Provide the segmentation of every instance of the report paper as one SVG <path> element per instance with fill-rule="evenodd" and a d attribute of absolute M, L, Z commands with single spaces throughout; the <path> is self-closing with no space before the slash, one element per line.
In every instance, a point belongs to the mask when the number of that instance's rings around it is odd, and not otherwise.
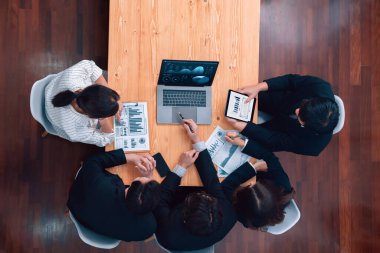
<path fill-rule="evenodd" d="M 148 117 L 147 106 L 147 102 L 135 102 L 127 103 L 123 103 L 123 108 L 120 120 L 120 122 L 118 122 L 115 117 L 114 123 L 115 139 L 115 149 L 121 148 L 125 151 L 148 151 L 150 148 L 149 140 Z"/>
<path fill-rule="evenodd" d="M 234 145 L 225 140 L 224 136 L 225 136 L 227 132 L 233 131 L 237 132 L 234 130 L 225 130 L 218 126 L 217 126 L 207 141 L 206 146 L 211 157 L 213 161 L 218 167 L 218 177 L 225 177 L 227 176 L 251 158 L 247 155 L 241 152 L 240 148 L 236 145 Z M 245 139 L 245 136 L 241 136 L 242 139 Z"/>

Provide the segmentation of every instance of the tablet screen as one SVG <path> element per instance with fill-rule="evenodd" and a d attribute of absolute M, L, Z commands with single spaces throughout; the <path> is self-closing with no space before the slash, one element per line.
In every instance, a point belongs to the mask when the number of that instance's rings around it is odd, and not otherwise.
<path fill-rule="evenodd" d="M 253 116 L 255 102 L 255 98 L 250 101 L 249 103 L 245 103 L 245 102 L 248 97 L 247 95 L 239 93 L 235 91 L 230 90 L 228 94 L 228 98 L 227 103 L 225 115 L 228 117 L 247 122 L 252 120 Z"/>

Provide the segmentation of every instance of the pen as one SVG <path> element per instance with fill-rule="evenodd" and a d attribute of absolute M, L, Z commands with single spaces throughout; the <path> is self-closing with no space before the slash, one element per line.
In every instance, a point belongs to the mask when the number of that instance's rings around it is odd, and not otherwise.
<path fill-rule="evenodd" d="M 179 112 L 178 111 L 178 115 L 180 119 L 183 123 L 187 124 L 192 134 L 193 133 L 194 133 L 193 129 L 192 128 L 188 123 L 184 122 L 184 118 L 182 114 Z"/>

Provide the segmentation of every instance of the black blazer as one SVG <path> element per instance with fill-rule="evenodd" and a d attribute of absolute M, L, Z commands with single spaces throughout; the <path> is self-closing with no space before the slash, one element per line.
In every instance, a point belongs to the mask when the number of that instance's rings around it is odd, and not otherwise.
<path fill-rule="evenodd" d="M 67 205 L 73 215 L 81 224 L 98 233 L 125 241 L 140 241 L 148 238 L 156 231 L 156 222 L 152 213 L 144 215 L 136 215 L 129 212 L 125 203 L 125 186 L 119 176 L 109 173 L 104 169 L 126 163 L 125 155 L 122 149 L 109 152 L 104 152 L 91 156 L 83 165 L 79 173 L 70 190 L 69 197 Z"/>
<path fill-rule="evenodd" d="M 251 146 L 247 154 L 258 159 L 264 160 L 267 164 L 268 168 L 267 172 L 262 172 L 260 171 L 256 174 L 251 165 L 247 162 L 242 165 L 237 169 L 230 174 L 222 183 L 222 185 L 229 185 L 228 187 L 235 189 L 242 183 L 255 176 L 257 181 L 263 180 L 263 179 L 272 181 L 276 184 L 284 188 L 286 192 L 290 193 L 292 190 L 288 175 L 285 172 L 278 158 L 271 152 L 256 142 L 250 141 Z M 240 217 L 237 217 L 240 223 L 241 221 Z"/>
<path fill-rule="evenodd" d="M 231 201 L 233 187 L 230 186 L 224 191 L 217 177 L 216 171 L 210 156 L 207 150 L 200 152 L 198 159 L 194 161 L 204 186 L 205 191 L 218 199 L 218 203 L 223 213 L 223 220 L 221 228 L 217 231 L 207 236 L 199 236 L 191 234 L 184 225 L 183 209 L 184 205 L 183 202 L 173 207 L 171 206 L 176 190 L 180 183 L 181 178 L 174 173 L 170 172 L 161 184 L 161 202 L 154 212 L 158 225 L 158 227 L 155 235 L 159 243 L 168 250 L 195 250 L 208 247 L 223 239 L 232 228 L 236 221 L 236 216 Z"/>
<path fill-rule="evenodd" d="M 298 108 L 304 99 L 308 99 L 316 97 L 323 97 L 335 101 L 333 93 L 329 84 L 325 81 L 319 78 L 310 76 L 303 76 L 290 74 L 266 80 L 268 84 L 268 91 L 259 93 L 259 110 L 269 113 L 275 117 L 271 120 L 259 125 L 249 122 L 241 133 L 250 139 L 258 140 L 263 146 L 273 151 L 286 151 L 304 155 L 318 156 L 323 149 L 327 146 L 332 137 L 332 133 L 319 134 L 306 127 L 301 127 L 297 119 L 290 118 L 289 115 L 293 114 L 296 108 Z"/>

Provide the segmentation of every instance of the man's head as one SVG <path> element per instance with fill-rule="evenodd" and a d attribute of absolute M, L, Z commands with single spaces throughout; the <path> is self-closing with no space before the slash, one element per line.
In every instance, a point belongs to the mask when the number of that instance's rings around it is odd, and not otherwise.
<path fill-rule="evenodd" d="M 125 197 L 127 208 L 133 213 L 141 215 L 150 212 L 155 209 L 158 204 L 160 200 L 160 184 L 156 181 L 146 177 L 139 177 L 134 180 L 131 184 L 129 188 L 127 188 Z"/>
<path fill-rule="evenodd" d="M 186 198 L 183 211 L 184 217 L 184 222 L 187 229 L 192 233 L 196 235 L 208 235 L 219 229 L 222 224 L 222 219 L 223 215 L 218 205 L 218 200 L 214 197 L 210 195 L 203 192 L 190 193 Z"/>
<path fill-rule="evenodd" d="M 317 97 L 312 99 L 306 100 L 302 103 L 297 113 L 299 118 L 302 122 L 304 126 L 309 128 L 318 133 L 331 133 L 337 124 L 339 119 L 339 110 L 338 106 L 336 102 L 326 98 Z"/>

